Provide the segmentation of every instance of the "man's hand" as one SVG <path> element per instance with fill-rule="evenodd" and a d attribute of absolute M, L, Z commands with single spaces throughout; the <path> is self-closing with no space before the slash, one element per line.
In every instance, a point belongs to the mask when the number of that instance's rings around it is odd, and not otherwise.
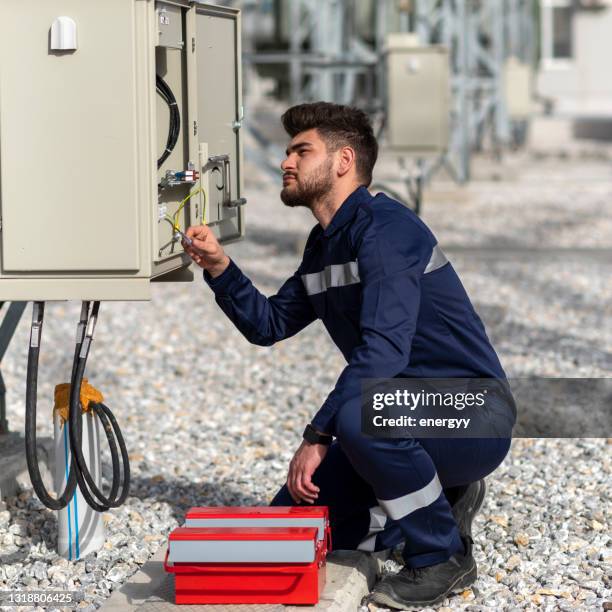
<path fill-rule="evenodd" d="M 225 253 L 211 229 L 204 225 L 189 227 L 185 233 L 192 241 L 192 245 L 188 245 L 184 240 L 182 243 L 185 250 L 197 265 L 208 271 L 213 278 L 220 275 L 228 266 L 230 262 L 229 258 Z"/>
<path fill-rule="evenodd" d="M 327 452 L 329 446 L 321 444 L 310 444 L 304 440 L 296 452 L 290 464 L 287 480 L 287 486 L 291 496 L 296 503 L 304 502 L 312 504 L 317 499 L 320 488 L 312 483 L 312 476 L 317 468 L 321 463 Z"/>

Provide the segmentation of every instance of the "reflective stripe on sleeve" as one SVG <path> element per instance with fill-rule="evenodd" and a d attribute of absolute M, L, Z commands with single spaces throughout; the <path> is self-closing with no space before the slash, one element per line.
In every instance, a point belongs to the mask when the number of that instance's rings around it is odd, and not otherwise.
<path fill-rule="evenodd" d="M 357 260 L 339 264 L 327 265 L 323 271 L 301 275 L 301 277 L 308 295 L 315 295 L 324 292 L 333 287 L 340 287 L 359 283 L 360 279 Z M 441 248 L 435 244 L 430 259 L 423 273 L 426 274 L 432 272 L 444 266 L 448 261 Z"/>
<path fill-rule="evenodd" d="M 432 272 L 440 268 L 448 263 L 448 260 L 440 247 L 436 244 L 433 249 L 433 251 L 429 261 L 424 271 L 424 275 L 425 274 Z"/>
<path fill-rule="evenodd" d="M 351 261 L 341 264 L 335 264 L 327 266 L 320 272 L 302 275 L 302 279 L 308 295 L 314 295 L 323 292 L 332 287 L 339 287 L 359 283 L 360 280 L 357 261 Z"/>

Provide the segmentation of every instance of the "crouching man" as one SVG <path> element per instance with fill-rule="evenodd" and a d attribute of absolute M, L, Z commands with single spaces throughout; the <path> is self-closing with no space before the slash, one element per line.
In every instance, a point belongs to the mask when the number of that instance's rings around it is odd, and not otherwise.
<path fill-rule="evenodd" d="M 317 504 L 329 506 L 334 548 L 373 551 L 389 548 L 403 542 L 404 569 L 376 584 L 371 601 L 397 608 L 432 605 L 475 582 L 477 571 L 472 552 L 471 523 L 484 498 L 484 477 L 496 469 L 509 451 L 510 437 L 386 438 L 364 436 L 361 430 L 360 381 L 373 378 L 486 378 L 494 381 L 487 393 L 496 408 L 491 412 L 510 432 L 516 416 L 515 406 L 500 381 L 506 378 L 500 362 L 456 273 L 427 226 L 409 209 L 382 193 L 371 195 L 368 190 L 379 149 L 367 116 L 358 109 L 323 102 L 294 106 L 281 119 L 290 139 L 282 165 L 283 187 L 279 197 L 288 207 L 307 206 L 317 221 L 309 235 L 300 266 L 273 297 L 264 297 L 224 251 L 209 228 L 200 226 L 187 229 L 194 245 L 184 247 L 200 268 L 220 307 L 250 342 L 267 346 L 294 335 L 319 318 L 348 362 L 336 385 L 304 430 L 304 438 L 289 466 L 286 483 L 272 500 L 272 505 Z"/>

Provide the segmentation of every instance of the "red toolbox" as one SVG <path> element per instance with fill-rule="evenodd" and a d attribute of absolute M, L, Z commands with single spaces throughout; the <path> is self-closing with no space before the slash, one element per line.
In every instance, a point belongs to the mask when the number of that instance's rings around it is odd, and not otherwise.
<path fill-rule="evenodd" d="M 317 604 L 325 583 L 325 560 L 330 544 L 330 535 L 327 507 L 219 507 L 215 508 L 192 508 L 187 514 L 185 526 L 174 530 L 170 535 L 165 570 L 175 575 L 175 603 L 180 604 L 256 603 Z"/>
<path fill-rule="evenodd" d="M 185 527 L 308 527 L 313 526 L 318 528 L 318 540 L 325 540 L 328 552 L 331 551 L 331 533 L 329 525 L 328 506 L 272 506 L 250 507 L 226 507 L 195 507 L 190 509 L 186 515 Z"/>

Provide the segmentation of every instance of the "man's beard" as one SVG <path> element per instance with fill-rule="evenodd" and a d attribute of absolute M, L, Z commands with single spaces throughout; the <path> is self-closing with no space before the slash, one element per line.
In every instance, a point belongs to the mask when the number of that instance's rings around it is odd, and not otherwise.
<path fill-rule="evenodd" d="M 301 181 L 294 177 L 294 184 L 283 188 L 280 193 L 280 197 L 284 204 L 290 207 L 296 207 L 301 206 L 312 208 L 313 203 L 317 200 L 322 199 L 329 194 L 333 186 L 333 176 L 332 172 L 333 164 L 331 157 L 328 157 L 326 161 L 322 162 L 319 167 L 312 171 L 311 175 Z"/>

